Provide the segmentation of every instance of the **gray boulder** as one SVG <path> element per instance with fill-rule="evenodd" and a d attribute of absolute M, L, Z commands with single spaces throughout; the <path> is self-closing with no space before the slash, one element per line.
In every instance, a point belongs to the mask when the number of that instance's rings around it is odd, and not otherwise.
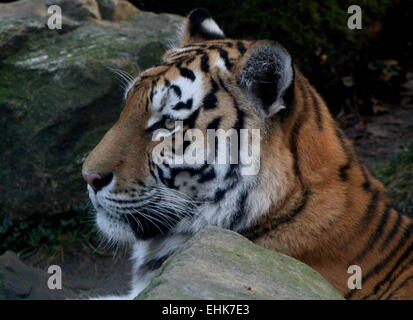
<path fill-rule="evenodd" d="M 136 299 L 161 299 L 169 300 L 178 299 L 270 299 L 274 300 L 317 299 L 326 299 L 343 300 L 342 295 L 335 289 L 317 272 L 305 264 L 285 255 L 259 247 L 247 239 L 234 232 L 214 227 L 209 227 L 198 234 L 181 250 L 166 260 L 159 273 L 150 284 Z"/>
<path fill-rule="evenodd" d="M 192 239 L 178 252 L 165 261 L 157 275 L 150 284 L 136 299 L 141 300 L 156 300 L 163 299 L 167 300 L 184 299 L 245 299 L 249 300 L 262 299 L 278 300 L 313 299 L 327 299 L 342 300 L 343 298 L 321 275 L 306 265 L 288 256 L 259 247 L 240 235 L 234 232 L 214 227 L 210 227 L 202 231 Z M 0 300 L 7 299 L 61 299 L 77 297 L 74 293 L 66 288 L 62 290 L 50 290 L 47 286 L 48 276 L 47 272 L 24 265 L 13 252 L 6 252 L 0 259 Z M 66 283 L 63 270 L 63 284 Z"/>
<path fill-rule="evenodd" d="M 0 206 L 2 210 L 0 225 L 9 219 L 33 217 L 37 214 L 53 214 L 68 210 L 73 204 L 84 203 L 87 197 L 80 173 L 83 159 L 116 120 L 121 110 L 124 87 L 111 68 L 123 69 L 136 76 L 142 70 L 158 62 L 166 44 L 182 21 L 180 16 L 141 12 L 125 1 L 59 0 L 31 0 L 0 5 L 0 137 Z M 62 30 L 50 30 L 47 26 L 47 5 L 57 3 L 62 6 L 63 26 Z M 117 22 L 100 20 L 99 6 L 106 9 L 104 17 L 111 17 L 107 10 L 114 9 L 111 14 L 126 20 Z"/>
<path fill-rule="evenodd" d="M 12 252 L 9 251 L 0 256 L 0 300 L 51 300 L 64 299 L 75 296 L 71 292 L 65 289 L 49 289 L 47 285 L 48 277 L 48 273 L 37 269 L 32 268 L 22 263 L 16 255 Z"/>

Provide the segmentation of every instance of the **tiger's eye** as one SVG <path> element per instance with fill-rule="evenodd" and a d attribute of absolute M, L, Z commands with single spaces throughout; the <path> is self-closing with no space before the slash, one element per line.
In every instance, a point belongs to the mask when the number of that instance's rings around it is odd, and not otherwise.
<path fill-rule="evenodd" d="M 175 120 L 168 118 L 165 121 L 165 125 L 166 129 L 171 130 L 175 128 Z"/>

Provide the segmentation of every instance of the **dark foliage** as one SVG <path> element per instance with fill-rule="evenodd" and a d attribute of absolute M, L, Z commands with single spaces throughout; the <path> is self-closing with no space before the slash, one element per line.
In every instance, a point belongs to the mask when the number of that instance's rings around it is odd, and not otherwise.
<path fill-rule="evenodd" d="M 141 0 L 132 2 L 142 10 L 173 13 L 185 15 L 196 7 L 206 7 L 229 37 L 249 39 L 260 39 L 264 38 L 278 40 L 290 50 L 301 69 L 326 99 L 332 111 L 337 112 L 341 110 L 368 113 L 374 111 L 372 107 L 379 101 L 399 102 L 400 86 L 404 80 L 405 71 L 412 68 L 412 53 L 413 33 L 408 30 L 413 30 L 413 0 L 375 0 L 353 1 L 344 0 L 324 1 L 311 0 L 305 1 L 265 0 L 240 1 L 232 0 L 188 0 L 180 1 Z M 347 8 L 353 4 L 361 5 L 363 16 L 363 30 L 349 30 L 347 26 L 348 13 Z"/>

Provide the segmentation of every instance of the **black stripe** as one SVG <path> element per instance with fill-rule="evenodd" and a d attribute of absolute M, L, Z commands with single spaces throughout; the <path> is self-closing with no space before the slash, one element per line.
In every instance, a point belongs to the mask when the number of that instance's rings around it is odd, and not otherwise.
<path fill-rule="evenodd" d="M 234 188 L 238 185 L 238 180 L 233 180 L 230 185 L 225 188 L 227 189 L 218 189 L 215 193 L 214 197 L 211 199 L 206 199 L 204 200 L 210 201 L 214 201 L 212 202 L 217 203 L 221 201 L 224 197 L 226 193 Z"/>
<path fill-rule="evenodd" d="M 190 58 L 200 55 L 205 54 L 205 51 L 201 49 L 197 48 L 192 48 L 194 49 L 189 49 L 185 51 L 178 52 L 168 55 L 168 59 L 172 60 L 172 63 L 166 63 L 165 66 L 172 65 L 177 62 L 178 62 L 181 64 L 187 60 L 189 54 L 195 54 Z"/>
<path fill-rule="evenodd" d="M 149 133 L 159 129 L 164 128 L 165 122 L 167 118 L 166 115 L 163 115 L 161 119 L 153 124 L 148 128 L 145 131 Z"/>
<path fill-rule="evenodd" d="M 204 52 L 203 49 L 209 47 L 205 44 L 201 44 L 200 43 L 196 44 L 192 44 L 185 46 L 184 46 L 180 48 L 186 51 L 180 51 L 169 54 L 168 55 L 169 58 L 175 58 L 175 57 L 185 53 L 194 52 L 194 51 L 197 53 L 202 53 Z"/>
<path fill-rule="evenodd" d="M 237 164 L 230 164 L 229 168 L 228 169 L 224 178 L 225 180 L 230 179 L 234 179 L 239 178 L 239 165 Z M 239 158 L 239 153 L 238 156 Z"/>
<path fill-rule="evenodd" d="M 246 213 L 246 199 L 247 201 L 249 191 L 245 189 L 245 191 L 241 193 L 238 199 L 237 204 L 237 208 L 236 212 L 233 216 L 230 225 L 229 229 L 234 230 L 234 229 L 240 222 L 245 215 Z"/>
<path fill-rule="evenodd" d="M 339 140 L 339 143 L 347 159 L 345 164 L 340 167 L 339 169 L 339 173 L 338 175 L 341 181 L 346 182 L 344 181 L 348 181 L 348 171 L 351 167 L 353 160 L 352 153 L 350 149 L 347 145 L 343 134 L 341 130 L 337 127 L 334 129 Z"/>
<path fill-rule="evenodd" d="M 399 276 L 404 274 L 405 270 L 411 267 L 413 260 L 413 259 L 411 259 L 405 263 L 404 267 L 400 268 L 400 269 L 396 276 L 395 274 L 390 280 L 387 281 L 388 285 L 386 289 L 383 292 L 378 298 L 379 299 L 380 299 L 391 289 L 391 285 L 396 281 Z M 394 289 L 390 294 L 391 295 L 398 289 Z M 409 250 L 406 250 L 406 252 L 409 252 Z M 389 298 L 390 297 L 386 298 L 389 299 Z"/>
<path fill-rule="evenodd" d="M 168 181 L 164 175 L 163 170 L 158 166 L 157 165 L 157 170 L 158 176 L 161 182 L 165 185 L 169 185 Z"/>
<path fill-rule="evenodd" d="M 152 81 L 151 89 L 149 97 L 150 101 L 153 102 L 154 91 L 156 86 L 156 81 Z"/>
<path fill-rule="evenodd" d="M 177 186 L 175 185 L 176 177 L 179 173 L 185 172 L 189 173 L 191 177 L 193 177 L 198 174 L 201 175 L 209 166 L 210 165 L 206 164 L 198 168 L 194 167 L 170 167 L 168 173 L 169 173 L 169 177 L 167 178 L 163 177 L 163 183 L 169 187 L 177 190 Z"/>
<path fill-rule="evenodd" d="M 215 178 L 216 176 L 215 171 L 213 167 L 211 167 L 211 168 L 201 175 L 202 176 L 198 179 L 198 183 L 204 183 L 209 181 Z"/>
<path fill-rule="evenodd" d="M 173 168 L 170 169 L 170 176 L 173 178 L 177 175 L 182 172 L 186 172 L 190 174 L 191 178 L 192 177 L 196 175 L 201 174 L 211 166 L 207 164 L 205 164 L 200 167 L 195 167 Z"/>
<path fill-rule="evenodd" d="M 187 150 L 187 148 L 191 145 L 193 141 L 184 140 L 182 146 L 182 154 L 185 154 Z M 185 136 L 186 131 L 184 134 Z"/>
<path fill-rule="evenodd" d="M 173 85 L 169 88 L 173 89 L 174 92 L 178 98 L 181 98 L 182 92 L 179 86 L 175 85 Z"/>
<path fill-rule="evenodd" d="M 370 192 L 371 192 L 371 183 L 368 176 L 367 171 L 363 164 L 359 163 L 359 165 L 361 169 L 364 180 L 363 185 L 362 183 L 362 188 L 367 191 Z"/>
<path fill-rule="evenodd" d="M 311 192 L 309 189 L 305 189 L 304 192 L 303 196 L 298 206 L 293 209 L 287 214 L 277 219 L 277 223 L 276 227 L 277 227 L 282 224 L 291 222 L 303 211 L 307 204 L 311 194 Z"/>
<path fill-rule="evenodd" d="M 312 90 L 315 90 L 311 88 L 310 91 L 310 95 L 313 103 L 313 107 L 315 114 L 315 120 L 319 130 L 321 131 L 323 129 L 322 116 L 321 110 L 318 102 L 317 99 L 315 92 Z"/>
<path fill-rule="evenodd" d="M 294 208 L 288 213 L 280 217 L 276 216 L 272 218 L 270 218 L 269 222 L 269 226 L 262 226 L 265 224 L 259 224 L 241 231 L 243 235 L 252 241 L 256 240 L 264 234 L 270 231 L 274 231 L 279 225 L 292 222 L 305 208 L 308 202 L 311 195 L 311 191 L 309 189 L 305 189 L 298 205 Z"/>
<path fill-rule="evenodd" d="M 244 45 L 241 41 L 237 41 L 237 48 L 241 55 L 243 55 L 245 53 L 246 49 Z"/>
<path fill-rule="evenodd" d="M 190 62 L 196 58 L 196 56 L 191 56 L 190 60 L 188 57 L 188 54 L 183 53 L 179 56 L 178 56 L 171 60 L 170 65 L 172 67 L 181 68 L 181 66 L 185 64 L 187 66 L 188 66 L 188 62 Z"/>
<path fill-rule="evenodd" d="M 307 103 L 304 102 L 303 109 L 299 115 L 298 114 L 298 118 L 295 122 L 291 132 L 290 141 L 290 149 L 293 156 L 294 161 L 293 168 L 294 166 L 294 171 L 296 175 L 299 179 L 301 182 L 302 178 L 301 175 L 301 171 L 299 167 L 298 142 L 299 133 L 304 123 L 307 118 L 307 110 L 308 108 Z M 299 82 L 303 95 L 303 100 L 305 101 L 306 94 L 306 90 L 305 87 L 301 86 L 301 82 Z"/>
<path fill-rule="evenodd" d="M 365 282 L 374 275 L 378 273 L 384 269 L 395 255 L 397 255 L 412 234 L 413 230 L 413 224 L 409 224 L 409 226 L 403 233 L 400 239 L 397 244 L 390 253 L 386 257 L 386 258 L 382 260 L 377 264 L 363 277 L 363 281 Z M 381 282 L 376 285 L 374 289 L 374 293 L 377 293 L 380 288 L 391 276 L 406 257 L 410 254 L 413 247 L 413 242 L 409 247 L 398 260 L 392 269 Z"/>
<path fill-rule="evenodd" d="M 367 253 L 367 252 L 372 250 L 378 243 L 379 238 L 381 237 L 384 229 L 388 221 L 389 214 L 391 207 L 388 203 L 385 209 L 377 226 L 375 230 L 370 236 L 364 248 L 349 264 L 350 265 L 356 264 L 356 262 L 363 258 Z"/>
<path fill-rule="evenodd" d="M 413 251 L 413 240 L 407 249 L 406 249 L 390 271 L 383 280 L 376 284 L 374 288 L 373 294 L 377 294 L 377 293 L 384 284 L 389 281 L 389 280 L 397 270 L 403 262 L 405 260 L 406 260 Z M 402 236 L 397 245 L 387 257 L 384 261 L 386 265 L 392 257 L 397 254 L 403 246 L 408 238 L 412 236 L 413 230 L 413 223 L 410 223 L 407 229 L 404 231 Z M 394 281 L 397 276 L 394 276 L 390 284 L 394 282 Z M 367 296 L 362 298 L 367 298 Z M 407 265 L 410 266 L 410 263 Z"/>
<path fill-rule="evenodd" d="M 217 203 L 222 200 L 227 190 L 225 189 L 219 189 L 215 192 L 214 199 L 214 203 Z"/>
<path fill-rule="evenodd" d="M 245 114 L 239 107 L 237 99 L 234 96 L 229 90 L 226 86 L 221 77 L 218 77 L 219 83 L 222 88 L 226 91 L 231 98 L 233 102 L 234 107 L 237 111 L 237 121 L 234 126 L 234 129 L 238 131 L 244 127 L 245 121 Z M 240 140 L 240 133 L 238 136 Z M 240 145 L 240 144 L 241 143 L 237 144 Z"/>
<path fill-rule="evenodd" d="M 139 78 L 142 80 L 154 78 L 158 79 L 158 78 L 166 73 L 166 72 L 170 69 L 166 68 L 165 69 L 155 74 L 143 75 Z M 170 66 L 174 65 L 174 63 L 166 63 L 161 66 Z M 156 83 L 156 80 L 154 80 L 152 81 Z"/>
<path fill-rule="evenodd" d="M 183 121 L 185 125 L 187 125 L 189 129 L 190 129 L 194 128 L 195 124 L 196 121 L 199 115 L 200 109 L 198 108 L 191 114 L 189 118 L 188 118 Z"/>
<path fill-rule="evenodd" d="M 364 228 L 368 227 L 377 210 L 378 202 L 380 196 L 380 192 L 379 190 L 375 190 L 372 195 L 366 210 L 361 220 L 361 224 L 359 226 L 359 231 L 361 232 L 365 232 Z"/>
<path fill-rule="evenodd" d="M 207 110 L 215 108 L 217 105 L 217 99 L 215 94 L 211 92 L 210 91 L 203 99 L 203 105 L 202 103 L 203 108 Z"/>
<path fill-rule="evenodd" d="M 221 86 L 228 94 L 231 98 L 233 102 L 234 108 L 236 109 L 237 113 L 237 122 L 235 123 L 233 128 L 238 131 L 238 159 L 240 159 L 240 152 L 241 138 L 240 129 L 244 128 L 245 122 L 245 113 L 239 107 L 238 102 L 234 95 L 230 92 L 221 78 L 222 77 L 218 77 L 219 82 Z"/>
<path fill-rule="evenodd" d="M 219 117 L 215 117 L 207 126 L 207 129 L 212 129 L 217 130 L 221 121 L 222 117 L 218 116 Z"/>
<path fill-rule="evenodd" d="M 188 66 L 195 60 L 196 56 L 197 55 L 192 55 L 194 56 L 186 57 L 188 58 L 184 60 L 187 66 Z"/>
<path fill-rule="evenodd" d="M 209 71 L 209 56 L 207 54 L 203 54 L 201 60 L 201 69 L 204 73 L 208 73 Z"/>
<path fill-rule="evenodd" d="M 340 180 L 344 182 L 348 180 L 348 172 L 347 172 L 351 167 L 350 163 L 348 161 L 347 163 L 339 168 L 339 176 Z"/>
<path fill-rule="evenodd" d="M 392 298 L 393 294 L 400 290 L 404 285 L 408 283 L 408 282 L 413 280 L 413 275 L 412 275 L 407 278 L 398 286 L 393 290 L 390 292 L 387 298 L 387 299 L 392 300 Z"/>
<path fill-rule="evenodd" d="M 229 95 L 230 93 L 230 92 L 228 88 L 227 89 L 226 85 L 220 76 L 218 76 L 218 80 L 219 84 L 223 90 L 224 89 Z"/>
<path fill-rule="evenodd" d="M 153 177 L 156 182 L 158 182 L 158 179 L 152 169 L 150 169 L 150 173 L 152 177 Z"/>
<path fill-rule="evenodd" d="M 210 83 L 211 85 L 211 89 L 207 95 L 203 98 L 203 108 L 206 109 L 212 109 L 216 107 L 217 105 L 217 101 L 216 92 L 217 92 L 219 88 L 218 85 L 214 79 L 211 79 Z"/>
<path fill-rule="evenodd" d="M 230 60 L 227 51 L 221 48 L 218 48 L 218 50 L 220 57 L 224 60 L 225 66 L 230 72 L 231 68 L 232 70 L 233 64 Z"/>
<path fill-rule="evenodd" d="M 173 108 L 175 110 L 180 110 L 185 109 L 190 110 L 192 107 L 193 103 L 193 99 L 191 98 L 186 101 L 187 102 L 182 102 L 182 101 L 176 104 Z"/>
<path fill-rule="evenodd" d="M 393 239 L 396 235 L 400 227 L 402 220 L 402 215 L 398 213 L 397 216 L 395 223 L 385 239 L 382 244 L 381 249 L 382 250 L 386 249 L 388 245 Z"/>
<path fill-rule="evenodd" d="M 191 80 L 191 81 L 195 81 L 196 78 L 194 72 L 191 70 L 187 68 L 182 67 L 180 68 L 179 68 L 181 76 L 182 76 Z"/>
<path fill-rule="evenodd" d="M 352 161 L 352 153 L 353 153 L 351 149 L 347 144 L 343 133 L 341 129 L 337 127 L 336 126 L 335 131 L 337 136 L 339 140 L 340 145 L 347 157 L 349 163 L 350 162 Z"/>

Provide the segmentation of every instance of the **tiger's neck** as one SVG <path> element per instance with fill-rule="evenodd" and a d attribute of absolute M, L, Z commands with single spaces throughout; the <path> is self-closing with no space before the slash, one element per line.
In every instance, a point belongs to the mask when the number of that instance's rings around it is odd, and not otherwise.
<path fill-rule="evenodd" d="M 294 218 L 290 220 L 279 221 L 268 235 L 257 240 L 258 244 L 277 250 L 294 257 L 319 271 L 326 279 L 349 299 L 386 299 L 398 294 L 397 290 L 413 277 L 413 219 L 399 213 L 391 207 L 383 192 L 371 177 L 371 189 L 365 190 L 363 196 L 356 197 L 354 190 L 356 186 L 349 185 L 343 208 L 338 208 L 332 200 L 330 211 L 318 208 L 320 203 L 327 200 L 319 199 L 315 191 L 302 196 L 302 200 L 293 205 Z M 360 272 L 361 288 L 355 288 L 350 280 L 354 272 Z M 402 296 L 406 298 L 413 298 L 413 285 L 410 281 L 410 296 Z"/>
<path fill-rule="evenodd" d="M 279 136 L 284 135 L 284 140 L 282 144 L 266 146 L 266 150 L 276 149 L 275 154 L 292 157 L 292 162 L 275 163 L 274 156 L 268 156 L 267 163 L 271 163 L 272 167 L 262 169 L 270 171 L 277 167 L 278 172 L 290 171 L 290 179 L 286 179 L 283 184 L 289 186 L 283 200 L 273 204 L 268 214 L 262 217 L 257 226 L 245 234 L 258 244 L 294 257 L 309 265 L 322 274 L 325 278 L 348 298 L 390 298 L 394 289 L 413 277 L 413 223 L 411 219 L 398 213 L 390 205 L 383 186 L 359 161 L 351 144 L 336 126 L 325 104 L 305 79 L 298 75 L 295 84 L 296 110 L 279 132 L 274 132 Z M 348 282 L 350 275 L 347 270 L 353 265 L 360 267 L 362 278 L 362 289 L 349 290 Z"/>

